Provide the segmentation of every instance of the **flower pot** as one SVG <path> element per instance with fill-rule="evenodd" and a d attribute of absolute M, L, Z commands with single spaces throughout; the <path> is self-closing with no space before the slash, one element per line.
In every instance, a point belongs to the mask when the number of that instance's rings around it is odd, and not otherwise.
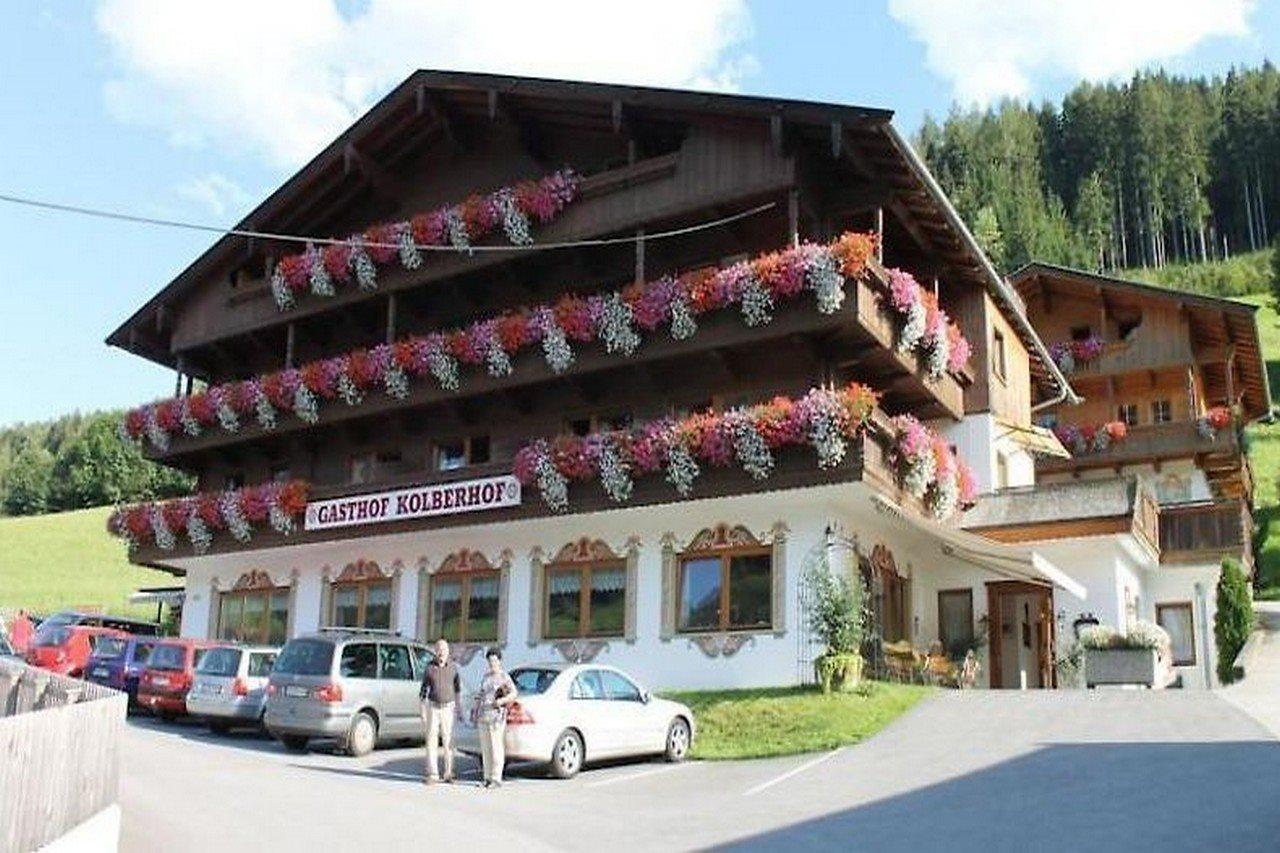
<path fill-rule="evenodd" d="M 1158 651 L 1154 649 L 1087 649 L 1085 653 L 1085 676 L 1086 686 L 1091 688 L 1101 685 L 1140 685 L 1150 688 L 1163 687 L 1163 680 L 1159 677 L 1161 670 L 1158 659 Z"/>
<path fill-rule="evenodd" d="M 842 654 L 825 654 L 814 661 L 816 678 L 824 693 L 839 692 L 849 692 L 855 690 L 860 683 L 863 667 L 863 659 L 858 653 L 846 653 Z"/>

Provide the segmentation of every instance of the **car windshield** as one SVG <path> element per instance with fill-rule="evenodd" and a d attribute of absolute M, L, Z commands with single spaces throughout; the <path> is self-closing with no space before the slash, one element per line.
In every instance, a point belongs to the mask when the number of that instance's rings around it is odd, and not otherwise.
<path fill-rule="evenodd" d="M 47 628 L 51 629 L 77 623 L 80 618 L 78 614 L 67 612 L 58 612 L 44 619 L 40 624 L 41 629 Z"/>
<path fill-rule="evenodd" d="M 511 672 L 511 677 L 516 685 L 518 694 L 527 695 L 536 695 L 545 693 L 560 673 L 558 670 L 546 668 L 517 668 Z"/>
<path fill-rule="evenodd" d="M 334 649 L 333 642 L 314 639 L 293 639 L 287 643 L 274 665 L 273 672 L 292 675 L 326 675 L 330 672 Z"/>
<path fill-rule="evenodd" d="M 102 660 L 117 659 L 123 656 L 127 645 L 127 640 L 123 638 L 111 637 L 101 637 L 95 646 L 93 652 L 93 657 Z"/>
<path fill-rule="evenodd" d="M 155 647 L 149 659 L 148 666 L 153 669 L 168 670 L 183 670 L 185 665 L 185 647 L 175 644 L 162 644 Z"/>
<path fill-rule="evenodd" d="M 72 633 L 68 627 L 60 626 L 47 627 L 42 625 L 33 638 L 32 645 L 39 647 L 47 647 L 60 646 L 66 643 Z"/>
<path fill-rule="evenodd" d="M 206 675 L 232 677 L 236 675 L 240 664 L 241 650 L 229 648 L 215 648 L 208 651 L 197 668 L 197 674 Z"/>

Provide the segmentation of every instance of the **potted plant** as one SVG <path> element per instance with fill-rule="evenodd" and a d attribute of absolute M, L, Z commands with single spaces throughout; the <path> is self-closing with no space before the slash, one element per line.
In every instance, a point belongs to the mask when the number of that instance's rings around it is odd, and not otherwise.
<path fill-rule="evenodd" d="M 853 690 L 860 682 L 863 666 L 860 650 L 866 626 L 865 593 L 860 575 L 854 572 L 854 579 L 832 572 L 824 553 L 823 557 L 810 568 L 808 580 L 813 596 L 813 605 L 808 615 L 809 628 L 825 647 L 825 651 L 815 659 L 815 673 L 824 693 Z"/>
<path fill-rule="evenodd" d="M 1139 621 L 1123 632 L 1107 626 L 1098 625 L 1083 629 L 1080 634 L 1079 646 L 1083 649 L 1086 686 L 1091 688 L 1101 685 L 1141 685 L 1152 688 L 1165 686 L 1164 663 L 1169 657 L 1170 640 L 1166 632 L 1158 626 L 1151 623 Z"/>

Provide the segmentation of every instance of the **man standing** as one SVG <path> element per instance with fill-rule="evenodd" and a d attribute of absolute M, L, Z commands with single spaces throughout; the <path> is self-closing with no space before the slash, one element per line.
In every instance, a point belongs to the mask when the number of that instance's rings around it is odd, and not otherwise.
<path fill-rule="evenodd" d="M 454 780 L 454 766 L 453 725 L 455 718 L 461 718 L 461 681 L 457 665 L 449 659 L 450 648 L 448 642 L 442 638 L 436 642 L 434 659 L 427 665 L 420 690 L 421 710 L 426 739 L 426 767 L 425 784 L 431 784 L 440 780 L 438 758 L 438 750 L 442 740 L 444 751 L 444 781 L 451 784 Z"/>

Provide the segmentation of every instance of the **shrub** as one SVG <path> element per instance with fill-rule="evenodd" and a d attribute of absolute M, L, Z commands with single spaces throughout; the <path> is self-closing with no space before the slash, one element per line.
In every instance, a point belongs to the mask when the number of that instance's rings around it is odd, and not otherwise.
<path fill-rule="evenodd" d="M 1090 650 L 1156 650 L 1169 647 L 1170 639 L 1165 631 L 1157 625 L 1143 621 L 1138 621 L 1126 632 L 1122 632 L 1108 626 L 1096 625 L 1082 630 L 1079 643 L 1082 648 Z"/>
<path fill-rule="evenodd" d="M 815 669 L 824 692 L 830 692 L 833 687 L 850 688 L 855 687 L 860 676 L 862 663 L 859 651 L 865 634 L 866 618 L 866 594 L 860 575 L 855 571 L 852 580 L 842 573 L 832 572 L 825 548 L 806 572 L 806 582 L 813 593 L 813 602 L 807 617 L 809 629 L 827 649 L 815 662 Z"/>
<path fill-rule="evenodd" d="M 1253 626 L 1252 603 L 1247 579 L 1237 561 L 1227 558 L 1223 562 L 1216 595 L 1217 612 L 1215 618 L 1214 632 L 1218 656 L 1217 667 L 1219 680 L 1223 683 L 1229 683 L 1235 679 L 1234 662 L 1245 643 Z"/>

